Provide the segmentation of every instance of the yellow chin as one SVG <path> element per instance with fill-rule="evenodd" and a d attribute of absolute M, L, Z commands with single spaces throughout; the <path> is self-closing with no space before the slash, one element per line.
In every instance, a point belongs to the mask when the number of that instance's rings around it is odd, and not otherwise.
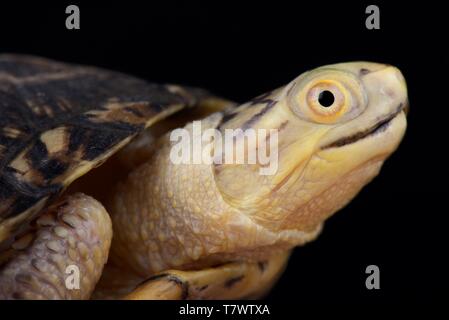
<path fill-rule="evenodd" d="M 325 149 L 314 153 L 301 171 L 301 179 L 293 179 L 285 184 L 286 189 L 283 193 L 283 201 L 275 205 L 283 209 L 275 215 L 277 222 L 273 223 L 274 218 L 270 215 L 270 227 L 278 230 L 295 229 L 305 231 L 310 231 L 353 199 L 360 190 L 378 174 L 384 161 L 398 146 L 404 134 L 406 126 L 406 120 L 404 112 L 400 112 L 389 124 L 384 130 L 344 146 Z"/>

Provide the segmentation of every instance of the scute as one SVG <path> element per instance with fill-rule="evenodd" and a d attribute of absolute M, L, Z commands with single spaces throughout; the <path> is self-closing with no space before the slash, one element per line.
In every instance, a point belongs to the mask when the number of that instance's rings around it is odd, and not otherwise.
<path fill-rule="evenodd" d="M 200 89 L 183 88 L 176 86 L 151 84 L 139 79 L 123 74 L 97 68 L 65 64 L 42 58 L 22 55 L 0 55 L 0 244 L 18 232 L 21 226 L 36 216 L 43 207 L 75 179 L 101 163 L 146 127 L 158 120 L 187 106 L 193 106 L 212 96 Z"/>

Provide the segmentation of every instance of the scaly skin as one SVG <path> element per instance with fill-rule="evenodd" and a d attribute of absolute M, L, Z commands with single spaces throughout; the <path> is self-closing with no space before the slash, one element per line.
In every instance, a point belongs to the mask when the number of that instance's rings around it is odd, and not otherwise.
<path fill-rule="evenodd" d="M 225 264 L 219 267 L 212 268 L 196 271 L 189 271 L 169 270 L 154 276 L 138 286 L 134 291 L 122 298 L 132 300 L 168 300 L 182 299 L 186 300 L 209 299 L 227 299 L 258 298 L 263 296 L 272 286 L 277 279 L 281 274 L 287 263 L 290 252 L 282 252 L 267 260 L 258 262 L 246 263 L 239 263 L 237 262 Z"/>
<path fill-rule="evenodd" d="M 310 233 L 298 232 L 273 232 L 255 223 L 252 219 L 241 214 L 238 209 L 227 205 L 215 184 L 214 177 L 209 165 L 175 165 L 169 159 L 171 146 L 166 135 L 163 145 L 151 160 L 131 173 L 125 183 L 121 184 L 116 192 L 111 198 L 112 203 L 107 205 L 112 217 L 115 232 L 114 234 L 111 257 L 116 265 L 133 271 L 144 278 L 156 272 L 179 267 L 188 268 L 196 267 L 199 263 L 202 267 L 244 258 L 266 258 L 264 251 L 288 248 L 288 243 L 293 242 L 301 244 L 314 238 L 317 233 L 317 228 Z M 206 128 L 206 120 L 202 123 Z"/>
<path fill-rule="evenodd" d="M 80 194 L 75 194 L 50 207 L 35 223 L 35 231 L 28 233 L 12 245 L 11 259 L 2 268 L 0 272 L 0 299 L 85 299 L 89 298 L 102 272 L 103 267 L 107 260 L 112 234 L 110 218 L 103 206 L 93 198 Z M 77 266 L 80 273 L 80 288 L 69 290 L 66 285 L 66 281 L 73 271 L 66 268 L 72 265 Z M 71 273 L 66 273 L 67 269 Z"/>

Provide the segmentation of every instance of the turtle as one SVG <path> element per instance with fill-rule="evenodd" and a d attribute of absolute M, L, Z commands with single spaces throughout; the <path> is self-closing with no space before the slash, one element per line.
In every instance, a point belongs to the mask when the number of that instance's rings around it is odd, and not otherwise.
<path fill-rule="evenodd" d="M 387 64 L 359 61 L 326 65 L 304 72 L 286 85 L 239 104 L 199 88 L 169 84 L 154 84 L 130 75 L 94 67 L 65 63 L 28 55 L 2 54 L 0 60 L 0 299 L 230 299 L 261 298 L 268 293 L 287 266 L 292 250 L 313 240 L 322 232 L 324 221 L 349 203 L 379 172 L 384 162 L 398 147 L 405 133 L 408 102 L 406 81 L 399 69 Z M 239 152 L 246 154 L 240 162 Z"/>

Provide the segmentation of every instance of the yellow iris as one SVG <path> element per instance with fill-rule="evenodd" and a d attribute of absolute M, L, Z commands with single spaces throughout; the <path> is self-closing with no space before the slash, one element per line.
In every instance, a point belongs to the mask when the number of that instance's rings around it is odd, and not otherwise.
<path fill-rule="evenodd" d="M 333 123 L 344 114 L 345 114 L 348 108 L 350 98 L 347 91 L 339 82 L 332 80 L 320 80 L 320 81 L 311 85 L 310 89 L 307 90 L 306 100 L 310 111 L 312 111 L 309 114 L 314 121 L 321 123 Z M 324 93 L 333 98 L 333 101 L 326 101 L 329 103 L 323 103 L 322 98 Z"/>

